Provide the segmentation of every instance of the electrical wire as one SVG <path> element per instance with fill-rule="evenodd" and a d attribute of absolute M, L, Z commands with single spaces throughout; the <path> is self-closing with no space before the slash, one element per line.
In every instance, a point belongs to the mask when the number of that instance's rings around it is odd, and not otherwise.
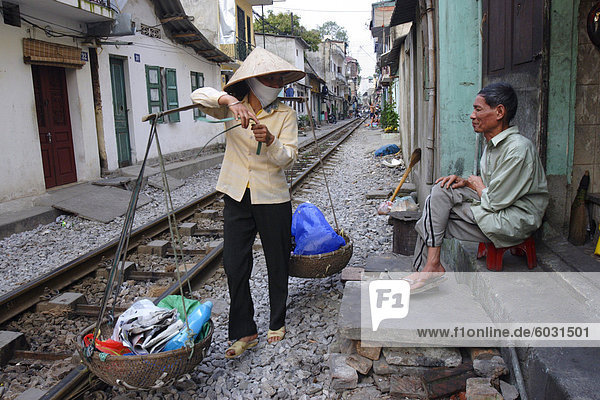
<path fill-rule="evenodd" d="M 293 11 L 317 12 L 340 13 L 371 13 L 371 10 L 325 10 L 307 9 L 303 9 L 291 8 L 275 6 L 269 6 L 275 9 L 279 9 Z"/>
<path fill-rule="evenodd" d="M 33 27 L 44 31 L 47 36 L 52 37 L 69 37 L 77 39 L 84 39 L 86 34 L 86 33 L 60 24 L 22 13 L 21 13 L 20 19 Z M 81 35 L 75 35 L 67 33 L 59 32 L 53 29 L 51 25 L 57 26 L 66 29 L 79 33 Z M 27 19 L 29 18 L 49 24 L 48 26 L 44 27 L 38 24 Z"/>

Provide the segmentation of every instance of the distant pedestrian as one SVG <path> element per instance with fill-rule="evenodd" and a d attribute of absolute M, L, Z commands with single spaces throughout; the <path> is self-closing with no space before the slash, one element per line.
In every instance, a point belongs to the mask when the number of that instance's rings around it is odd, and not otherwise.
<path fill-rule="evenodd" d="M 226 150 L 216 190 L 225 193 L 223 265 L 227 276 L 230 297 L 229 326 L 229 339 L 234 342 L 226 351 L 226 358 L 236 357 L 257 344 L 258 337 L 249 282 L 253 265 L 252 248 L 257 231 L 260 235 L 265 256 L 268 274 L 270 309 L 270 323 L 267 339 L 270 344 L 283 340 L 285 333 L 286 304 L 288 293 L 288 275 L 291 246 L 291 201 L 284 170 L 292 165 L 297 157 L 298 128 L 296 112 L 288 106 L 278 101 L 277 97 L 283 87 L 304 77 L 305 73 L 274 54 L 257 47 L 250 54 L 224 87 L 225 92 L 206 87 L 198 89 L 192 93 L 192 100 L 203 105 L 202 110 L 217 118 L 234 117 L 235 121 L 226 122 L 226 127 L 231 127 L 241 122 L 241 126 L 226 133 Z M 263 144 L 259 155 L 257 147 Z"/>

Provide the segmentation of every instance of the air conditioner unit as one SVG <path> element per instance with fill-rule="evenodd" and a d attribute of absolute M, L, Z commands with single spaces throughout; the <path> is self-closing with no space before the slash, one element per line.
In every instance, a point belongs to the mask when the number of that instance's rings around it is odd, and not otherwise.
<path fill-rule="evenodd" d="M 135 35 L 135 23 L 132 21 L 131 14 L 125 13 L 119 13 L 114 20 L 110 21 L 96 22 L 87 24 L 87 32 L 89 36 L 107 37 L 124 36 Z"/>

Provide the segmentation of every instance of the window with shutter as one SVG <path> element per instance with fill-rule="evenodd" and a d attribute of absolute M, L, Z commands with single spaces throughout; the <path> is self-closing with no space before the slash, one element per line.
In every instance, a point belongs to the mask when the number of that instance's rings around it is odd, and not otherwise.
<path fill-rule="evenodd" d="M 191 88 L 192 92 L 195 90 L 199 88 L 204 87 L 204 77 L 202 73 L 192 71 L 190 72 L 191 76 Z M 206 115 L 199 108 L 195 108 L 193 111 L 194 118 L 195 120 L 201 117 L 203 117 Z"/>
<path fill-rule="evenodd" d="M 147 91 L 148 103 L 148 107 L 149 113 L 155 113 L 163 111 L 162 93 L 161 86 L 161 74 L 160 67 L 156 66 L 145 65 L 146 75 Z M 162 117 L 158 119 L 158 122 L 164 122 Z"/>
<path fill-rule="evenodd" d="M 165 69 L 166 85 L 166 97 L 167 101 L 166 105 L 168 110 L 174 109 L 179 107 L 178 100 L 177 86 L 176 71 L 175 69 L 169 68 Z M 169 122 L 180 122 L 180 117 L 179 112 L 168 115 L 169 119 Z"/>

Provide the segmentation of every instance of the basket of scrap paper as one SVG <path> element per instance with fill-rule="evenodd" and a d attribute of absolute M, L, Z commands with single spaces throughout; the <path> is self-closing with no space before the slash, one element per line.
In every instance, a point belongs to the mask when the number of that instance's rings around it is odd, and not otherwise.
<path fill-rule="evenodd" d="M 334 251 L 326 253 L 313 255 L 300 255 L 292 254 L 290 261 L 289 275 L 293 277 L 306 278 L 325 278 L 341 271 L 347 265 L 353 254 L 353 244 L 347 233 L 343 232 L 336 232 L 345 239 L 345 245 Z"/>
<path fill-rule="evenodd" d="M 120 386 L 128 389 L 145 390 L 154 389 L 173 384 L 177 378 L 192 371 L 195 367 L 205 356 L 210 346 L 214 329 L 214 323 L 209 319 L 209 330 L 205 337 L 196 343 L 193 348 L 184 347 L 180 349 L 144 355 L 115 355 L 94 351 L 90 357 L 86 357 L 86 347 L 84 341 L 85 336 L 93 332 L 95 325 L 90 326 L 77 336 L 77 349 L 83 362 L 93 374 L 109 385 Z M 102 337 L 110 337 L 112 329 L 104 323 L 101 328 Z"/>

